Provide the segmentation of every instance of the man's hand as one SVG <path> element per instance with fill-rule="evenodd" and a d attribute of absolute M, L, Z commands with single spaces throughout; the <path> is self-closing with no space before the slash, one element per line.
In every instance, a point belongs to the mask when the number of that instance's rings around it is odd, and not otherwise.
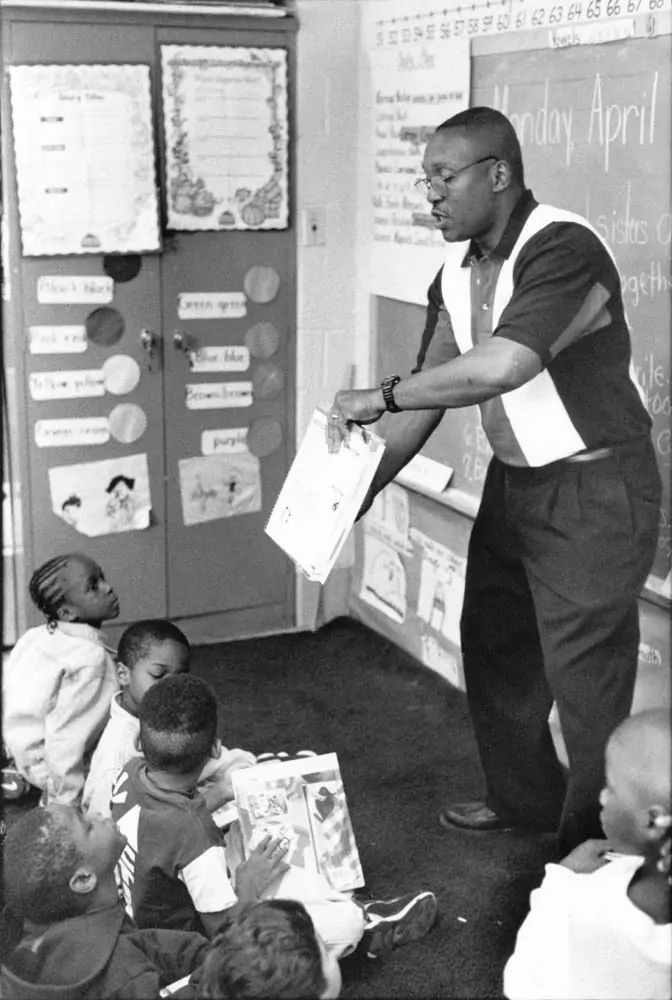
<path fill-rule="evenodd" d="M 578 846 L 560 862 L 561 865 L 578 874 L 589 874 L 604 866 L 608 861 L 604 856 L 605 851 L 610 849 L 609 841 L 605 839 L 592 839 L 586 841 Z"/>
<path fill-rule="evenodd" d="M 268 834 L 252 852 L 249 858 L 239 866 L 236 872 L 236 893 L 240 902 L 255 902 L 260 899 L 264 891 L 278 878 L 288 870 L 289 866 L 283 859 L 288 849 L 287 841 L 274 839 Z"/>
<path fill-rule="evenodd" d="M 331 454 L 337 452 L 349 431 L 349 424 L 353 423 L 362 424 L 368 424 L 377 421 L 386 411 L 380 388 L 359 390 L 344 390 L 337 392 L 328 413 L 327 436 L 328 449 Z"/>

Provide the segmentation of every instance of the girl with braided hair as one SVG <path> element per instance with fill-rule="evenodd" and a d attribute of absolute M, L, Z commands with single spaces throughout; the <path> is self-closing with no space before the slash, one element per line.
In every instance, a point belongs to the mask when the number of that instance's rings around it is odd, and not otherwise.
<path fill-rule="evenodd" d="M 110 703 L 117 687 L 113 652 L 106 647 L 101 627 L 104 621 L 116 618 L 119 613 L 119 600 L 98 564 L 84 554 L 72 553 L 52 558 L 34 572 L 29 585 L 30 598 L 46 619 L 46 624 L 28 630 L 15 645 L 3 669 L 3 736 L 8 754 L 13 758 L 14 766 L 3 769 L 3 787 L 9 786 L 12 771 L 43 791 L 42 801 L 70 805 L 79 805 L 91 753 L 108 719 Z"/>

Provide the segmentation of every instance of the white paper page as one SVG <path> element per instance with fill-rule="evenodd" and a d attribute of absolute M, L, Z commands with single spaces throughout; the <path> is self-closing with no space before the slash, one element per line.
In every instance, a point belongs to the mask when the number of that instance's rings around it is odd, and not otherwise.
<path fill-rule="evenodd" d="M 383 453 L 384 443 L 380 437 L 358 427 L 353 427 L 347 440 L 336 453 L 329 453 L 326 441 L 327 415 L 316 409 L 265 529 L 269 535 L 311 579 L 324 583 L 357 514 Z"/>

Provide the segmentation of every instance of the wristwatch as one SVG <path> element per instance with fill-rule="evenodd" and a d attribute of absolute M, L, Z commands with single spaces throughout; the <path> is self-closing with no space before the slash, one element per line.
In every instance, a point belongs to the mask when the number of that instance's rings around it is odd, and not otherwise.
<path fill-rule="evenodd" d="M 400 375 L 389 375 L 380 382 L 380 387 L 382 391 L 383 398 L 387 411 L 394 413 L 401 412 L 401 408 L 396 405 L 393 391 L 395 386 L 401 381 Z"/>

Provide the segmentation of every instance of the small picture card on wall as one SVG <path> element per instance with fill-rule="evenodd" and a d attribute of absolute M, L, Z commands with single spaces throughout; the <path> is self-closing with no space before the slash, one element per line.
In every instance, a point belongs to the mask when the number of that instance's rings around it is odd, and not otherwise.
<path fill-rule="evenodd" d="M 105 304 L 112 301 L 114 289 L 113 279 L 107 276 L 93 275 L 72 276 L 68 275 L 43 275 L 38 278 L 37 287 L 37 301 L 41 304 L 67 304 L 98 303 Z"/>
<path fill-rule="evenodd" d="M 246 346 L 207 346 L 191 352 L 189 356 L 190 370 L 194 373 L 228 371 L 233 372 L 246 371 L 250 364 L 250 352 Z"/>
<path fill-rule="evenodd" d="M 85 325 L 34 325 L 29 327 L 29 349 L 31 354 L 83 353 L 87 350 L 87 334 Z"/>
<path fill-rule="evenodd" d="M 212 455 L 194 457 L 178 460 L 183 517 L 185 525 L 192 525 L 208 521 L 262 511 L 261 482 L 259 460 L 249 453 L 232 456 Z"/>
<path fill-rule="evenodd" d="M 150 526 L 151 496 L 146 453 L 118 458 L 49 468 L 49 480 L 53 512 L 82 534 L 93 537 L 112 533 L 146 529 Z"/>
<path fill-rule="evenodd" d="M 29 382 L 31 397 L 37 401 L 57 399 L 104 396 L 105 392 L 104 374 L 102 370 L 85 370 L 75 369 L 69 370 L 46 372 L 32 372 L 29 377 Z"/>
<path fill-rule="evenodd" d="M 214 409 L 244 407 L 251 406 L 253 402 L 253 387 L 251 382 L 247 381 L 189 384 L 185 385 L 186 395 L 186 408 L 191 409 Z"/>
<path fill-rule="evenodd" d="M 38 420 L 35 425 L 34 431 L 35 443 L 39 448 L 90 445 L 98 445 L 106 443 L 110 437 L 109 421 L 107 417 L 92 417 L 90 418 L 70 418 Z"/>
<path fill-rule="evenodd" d="M 185 320 L 194 319 L 232 319 L 245 317 L 247 310 L 247 301 L 244 292 L 237 292 L 183 292 L 178 295 L 178 317 Z"/>

